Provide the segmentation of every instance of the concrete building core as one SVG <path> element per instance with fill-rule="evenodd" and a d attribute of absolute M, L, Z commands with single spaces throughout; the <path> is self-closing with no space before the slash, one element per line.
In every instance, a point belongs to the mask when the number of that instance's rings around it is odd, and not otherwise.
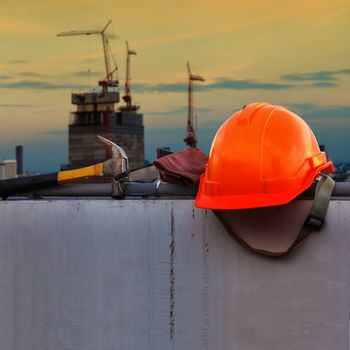
<path fill-rule="evenodd" d="M 119 101 L 119 91 L 109 91 L 107 92 L 97 92 L 77 94 L 72 93 L 72 104 L 77 105 L 77 110 L 70 115 L 69 128 L 69 166 L 73 168 L 97 163 L 105 160 L 108 155 L 104 145 L 97 138 L 97 134 L 112 140 L 123 148 L 129 158 L 129 163 L 131 168 L 142 166 L 144 165 L 144 136 L 143 115 L 134 110 L 128 110 L 124 108 L 117 110 L 115 106 Z"/>

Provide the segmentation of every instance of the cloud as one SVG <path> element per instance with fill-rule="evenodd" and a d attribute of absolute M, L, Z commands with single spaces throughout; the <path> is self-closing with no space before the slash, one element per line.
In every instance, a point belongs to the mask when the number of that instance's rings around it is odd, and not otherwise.
<path fill-rule="evenodd" d="M 17 89 L 32 89 L 41 90 L 56 89 L 63 88 L 59 85 L 53 84 L 45 82 L 26 80 L 22 80 L 22 81 L 3 83 L 0 86 L 0 88 Z"/>
<path fill-rule="evenodd" d="M 52 90 L 67 89 L 71 89 L 88 88 L 87 86 L 77 85 L 73 85 L 66 84 L 62 85 L 58 84 L 54 84 L 47 82 L 42 81 L 24 80 L 20 80 L 22 81 L 11 82 L 1 83 L 0 85 L 0 89 L 3 88 L 18 90 L 22 89 L 43 90 Z"/>
<path fill-rule="evenodd" d="M 350 69 L 340 69 L 342 70 L 338 70 L 338 74 L 343 74 L 350 75 Z"/>
<path fill-rule="evenodd" d="M 310 87 L 323 88 L 329 88 L 338 86 L 339 85 L 333 82 L 321 81 L 320 82 L 316 82 L 311 85 Z"/>
<path fill-rule="evenodd" d="M 295 87 L 294 85 L 281 83 L 270 83 L 260 82 L 252 80 L 237 80 L 222 78 L 218 78 L 214 83 L 206 85 L 198 86 L 198 90 L 204 90 L 210 91 L 208 90 L 222 89 L 245 90 L 285 90 L 290 89 Z"/>
<path fill-rule="evenodd" d="M 303 119 L 310 120 L 332 120 L 336 119 L 338 120 L 342 119 L 350 122 L 350 105 L 346 106 L 334 106 L 332 105 L 324 106 L 312 104 L 293 104 L 288 106 L 292 111 L 296 111 Z"/>
<path fill-rule="evenodd" d="M 238 80 L 223 78 L 219 78 L 212 83 L 200 85 L 196 85 L 196 91 L 200 91 L 227 90 L 287 90 L 296 87 L 296 85 L 281 83 L 271 83 L 261 82 L 253 80 Z M 140 84 L 134 84 L 132 89 L 138 92 L 153 92 L 160 93 L 171 92 L 180 93 L 187 92 L 188 87 L 186 83 L 172 83 L 168 84 L 158 84 L 154 85 Z"/>
<path fill-rule="evenodd" d="M 198 92 L 205 92 L 219 90 L 267 90 L 276 91 L 293 89 L 297 87 L 328 88 L 337 86 L 337 84 L 333 82 L 323 81 L 317 81 L 308 86 L 304 86 L 295 84 L 272 82 L 263 82 L 255 80 L 246 79 L 242 80 L 237 80 L 225 78 L 217 78 L 211 83 L 205 83 L 196 85 L 194 89 Z M 35 80 L 20 80 L 22 81 L 0 83 L 0 88 L 17 89 L 34 89 L 39 90 L 70 89 L 90 88 L 88 86 L 72 84 L 56 84 L 48 82 Z M 182 82 L 180 83 L 141 84 L 133 84 L 132 89 L 133 91 L 141 93 L 187 93 L 188 87 L 187 82 Z M 24 77 L 42 77 L 42 75 L 32 72 L 24 72 L 17 74 Z M 81 71 L 71 72 L 71 75 L 80 77 L 83 76 L 87 76 L 88 72 Z M 91 76 L 102 76 L 97 72 L 93 72 Z M 0 76 L 0 79 L 7 79 L 7 76 Z"/>
<path fill-rule="evenodd" d="M 187 113 L 188 107 L 186 106 L 180 106 L 178 107 L 173 109 L 169 109 L 162 111 L 144 111 L 144 114 L 149 115 L 154 115 L 159 116 L 157 115 L 163 116 L 167 115 L 172 116 L 177 115 L 181 115 L 185 113 Z M 208 108 L 202 108 L 196 107 L 195 111 L 197 112 L 195 113 L 202 113 L 211 112 L 215 110 Z"/>
<path fill-rule="evenodd" d="M 5 80 L 10 78 L 10 76 L 2 75 L 0 75 L 0 80 Z"/>
<path fill-rule="evenodd" d="M 302 86 L 294 83 L 267 82 L 263 82 L 256 80 L 248 79 L 238 80 L 220 77 L 215 79 L 213 83 L 201 83 L 195 86 L 196 91 L 201 92 L 219 90 L 270 90 L 274 91 L 279 90 L 287 90 Z M 291 75 L 286 75 L 283 77 L 290 77 L 290 80 L 301 82 L 299 81 L 316 80 L 312 85 L 305 87 L 322 88 L 327 88 L 336 87 L 337 85 L 335 81 L 338 77 L 331 78 L 337 74 L 350 74 L 350 70 L 345 69 L 334 72 L 324 72 L 308 73 L 298 76 L 298 78 Z M 167 84 L 133 84 L 133 90 L 140 92 L 170 93 L 187 92 L 188 87 L 187 83 L 171 83 Z"/>
<path fill-rule="evenodd" d="M 265 90 L 276 91 L 293 89 L 298 87 L 313 88 L 330 88 L 338 86 L 336 82 L 337 78 L 335 75 L 343 75 L 350 74 L 350 69 L 343 69 L 338 71 L 327 71 L 294 75 L 290 74 L 282 76 L 283 79 L 287 79 L 293 81 L 293 83 L 275 82 L 262 82 L 257 80 L 249 79 L 238 80 L 220 77 L 215 79 L 214 82 L 197 84 L 195 88 L 197 92 L 203 92 L 219 90 Z M 187 83 L 169 83 L 167 84 L 133 84 L 133 91 L 144 93 L 183 93 L 187 92 L 188 87 Z M 310 86 L 297 84 L 294 82 L 302 82 L 307 81 L 313 82 Z"/>
<path fill-rule="evenodd" d="M 137 83 L 132 85 L 132 90 L 136 92 L 146 93 L 146 92 L 150 93 L 173 92 L 182 92 L 186 91 L 187 87 L 187 85 L 183 83 L 160 84 L 151 85 L 149 84 L 141 84 Z"/>
<path fill-rule="evenodd" d="M 334 81 L 338 80 L 338 76 L 343 75 L 350 75 L 350 69 L 339 69 L 341 70 L 327 71 L 321 71 L 305 73 L 295 74 L 286 74 L 281 76 L 281 79 L 293 81 Z"/>
<path fill-rule="evenodd" d="M 8 63 L 13 64 L 23 64 L 28 62 L 27 60 L 21 59 L 12 59 L 14 60 L 9 60 Z"/>
<path fill-rule="evenodd" d="M 43 77 L 43 75 L 35 72 L 21 72 L 17 74 L 17 75 L 25 77 Z"/>

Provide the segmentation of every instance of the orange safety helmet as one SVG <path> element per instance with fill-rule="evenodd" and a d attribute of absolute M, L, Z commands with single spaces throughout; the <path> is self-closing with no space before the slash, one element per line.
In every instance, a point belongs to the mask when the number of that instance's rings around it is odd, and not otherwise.
<path fill-rule="evenodd" d="M 195 203 L 196 207 L 212 209 L 241 209 L 280 205 L 288 203 L 311 185 L 316 177 L 322 172 L 330 173 L 334 171 L 333 163 L 327 160 L 325 152 L 321 152 L 316 139 L 310 127 L 298 116 L 285 108 L 265 103 L 252 103 L 234 114 L 220 127 L 213 141 L 205 172 L 201 177 L 200 186 Z"/>

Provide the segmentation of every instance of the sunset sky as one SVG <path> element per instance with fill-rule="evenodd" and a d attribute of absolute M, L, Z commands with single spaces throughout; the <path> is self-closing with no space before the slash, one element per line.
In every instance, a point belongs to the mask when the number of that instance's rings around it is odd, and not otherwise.
<path fill-rule="evenodd" d="M 187 112 L 187 79 L 186 62 L 190 61 L 193 71 L 205 77 L 206 81 L 195 86 L 195 107 L 198 120 L 199 147 L 208 153 L 213 136 L 221 123 L 242 106 L 252 102 L 264 101 L 285 106 L 297 113 L 306 120 L 314 131 L 320 143 L 324 143 L 334 161 L 350 161 L 350 0 L 284 0 L 248 0 L 244 1 L 224 0 L 211 1 L 185 0 L 171 1 L 163 0 L 135 1 L 77 0 L 46 1 L 40 0 L 0 0 L 0 116 L 1 120 L 0 160 L 15 158 L 15 145 L 24 145 L 25 171 L 57 171 L 61 164 L 68 162 L 68 114 L 75 109 L 70 103 L 70 92 L 93 86 L 105 74 L 100 36 L 56 37 L 57 32 L 84 29 L 100 29 L 111 18 L 112 23 L 108 31 L 112 48 L 119 67 L 119 79 L 123 88 L 125 73 L 125 39 L 138 54 L 132 57 L 132 88 L 134 99 L 142 105 L 140 111 L 144 114 L 146 158 L 153 161 L 156 146 L 169 146 L 174 150 L 183 150 Z"/>

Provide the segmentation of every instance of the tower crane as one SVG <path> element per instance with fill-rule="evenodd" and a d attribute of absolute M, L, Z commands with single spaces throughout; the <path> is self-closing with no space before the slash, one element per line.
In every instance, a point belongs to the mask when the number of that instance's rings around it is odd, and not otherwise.
<path fill-rule="evenodd" d="M 126 103 L 126 109 L 131 110 L 137 110 L 139 107 L 136 105 L 132 105 L 132 97 L 130 87 L 130 83 L 131 79 L 130 74 L 130 56 L 133 55 L 137 55 L 136 51 L 130 49 L 128 43 L 128 41 L 126 41 L 126 72 L 125 89 L 125 93 L 123 97 L 122 96 L 123 99 Z"/>
<path fill-rule="evenodd" d="M 185 142 L 189 147 L 196 148 L 197 142 L 196 134 L 194 125 L 194 121 L 193 98 L 193 82 L 196 81 L 205 81 L 205 80 L 202 76 L 198 75 L 192 73 L 191 70 L 189 62 L 187 62 L 188 80 L 188 109 L 187 130 L 187 134 L 185 138 L 184 139 Z"/>
<path fill-rule="evenodd" d="M 112 22 L 110 19 L 105 26 L 100 30 L 84 30 L 74 31 L 62 32 L 56 35 L 59 36 L 66 36 L 89 35 L 101 35 L 103 48 L 104 58 L 105 64 L 106 76 L 103 80 L 99 81 L 99 84 L 102 88 L 104 92 L 108 92 L 108 87 L 117 87 L 119 82 L 113 79 L 113 75 L 118 69 L 116 62 L 114 60 L 109 43 L 105 33 L 108 27 Z M 110 60 L 110 55 L 114 62 L 114 67 L 112 70 Z"/>

